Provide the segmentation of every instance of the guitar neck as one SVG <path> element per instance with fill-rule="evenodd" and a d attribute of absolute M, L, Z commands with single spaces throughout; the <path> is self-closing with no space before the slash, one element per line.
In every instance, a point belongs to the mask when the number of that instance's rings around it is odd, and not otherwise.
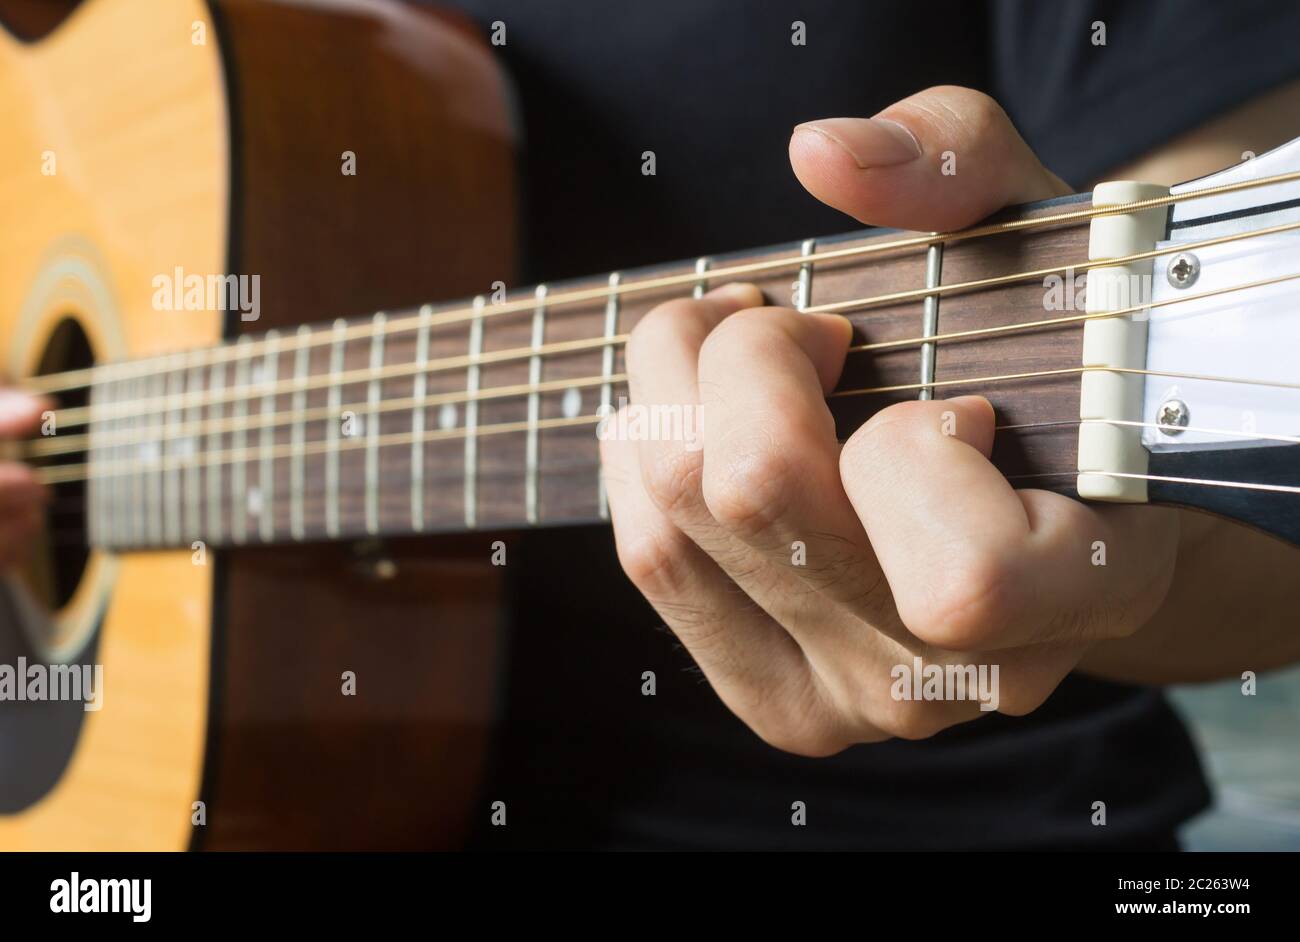
<path fill-rule="evenodd" d="M 1008 476 L 1071 492 L 1075 467 L 1079 394 L 1080 324 L 1012 332 L 1001 328 L 1070 313 L 1051 309 L 1053 278 L 1061 305 L 1068 308 L 1075 288 L 1075 274 L 1025 274 L 1087 264 L 1088 225 L 1058 225 L 942 242 L 881 230 L 627 272 L 451 304 L 271 333 L 207 350 L 104 367 L 97 371 L 86 413 L 90 542 L 119 549 L 192 544 L 277 543 L 469 530 L 600 523 L 609 517 L 600 476 L 597 429 L 603 434 L 689 434 L 692 417 L 669 411 L 620 424 L 608 418 L 627 396 L 622 339 L 653 306 L 740 279 L 756 283 L 772 304 L 842 311 L 855 325 L 855 351 L 849 354 L 838 394 L 829 400 L 843 438 L 878 408 L 908 399 L 979 393 L 995 403 L 1000 428 L 994 460 Z M 1007 211 L 1002 222 L 1087 209 L 1087 197 L 1073 197 Z M 1000 331 L 924 343 L 926 337 L 994 328 Z"/>

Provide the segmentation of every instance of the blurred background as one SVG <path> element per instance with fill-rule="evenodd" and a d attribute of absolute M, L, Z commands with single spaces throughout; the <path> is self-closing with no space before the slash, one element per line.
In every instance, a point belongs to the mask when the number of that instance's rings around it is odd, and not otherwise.
<path fill-rule="evenodd" d="M 1215 799 L 1213 808 L 1188 823 L 1179 835 L 1184 848 L 1191 851 L 1233 850 L 1300 851 L 1300 678 L 1300 667 L 1257 677 L 1256 695 L 1243 696 L 1241 680 L 1170 688 L 1171 699 L 1186 720 L 1201 751 Z"/>

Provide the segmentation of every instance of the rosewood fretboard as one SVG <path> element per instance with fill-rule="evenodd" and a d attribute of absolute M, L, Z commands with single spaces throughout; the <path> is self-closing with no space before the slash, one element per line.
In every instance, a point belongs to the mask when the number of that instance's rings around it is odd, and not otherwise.
<path fill-rule="evenodd" d="M 88 520 L 93 544 L 114 547 L 312 541 L 398 534 L 601 522 L 607 515 L 598 467 L 596 411 L 625 397 L 623 344 L 604 340 L 628 333 L 649 309 L 668 298 L 723 284 L 714 270 L 764 259 L 788 258 L 791 264 L 748 275 L 775 304 L 815 306 L 1082 263 L 1087 257 L 1087 223 L 1028 230 L 868 256 L 801 262 L 809 254 L 899 238 L 899 233 L 866 232 L 511 293 L 509 314 L 486 301 L 476 315 L 446 315 L 469 306 L 462 302 L 242 339 L 237 344 L 105 370 L 93 385 L 87 456 L 91 474 Z M 840 388 L 912 387 L 831 401 L 843 437 L 881 406 L 908 398 L 980 393 L 996 405 L 1001 430 L 994 458 L 1007 475 L 1048 475 L 1025 482 L 1070 492 L 1076 451 L 1079 375 L 1069 374 L 1016 381 L 980 382 L 979 377 L 1076 367 L 1080 362 L 1082 326 L 1074 321 L 1045 329 L 849 355 Z M 859 344 L 1045 319 L 1043 279 L 849 310 Z M 613 291 L 609 287 L 676 272 L 689 276 L 689 283 L 652 291 Z M 1086 196 L 1016 210 L 1002 219 L 1088 208 Z M 559 304 L 550 300 L 579 288 L 591 290 L 589 301 Z M 417 328 L 388 328 L 416 317 Z M 918 390 L 926 375 L 936 386 Z"/>

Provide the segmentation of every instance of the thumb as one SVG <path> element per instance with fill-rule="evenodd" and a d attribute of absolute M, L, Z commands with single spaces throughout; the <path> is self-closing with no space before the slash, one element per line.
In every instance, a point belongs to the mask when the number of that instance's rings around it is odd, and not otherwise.
<path fill-rule="evenodd" d="M 948 231 L 971 225 L 1006 205 L 1032 201 L 1069 193 L 1071 189 L 1041 165 L 1000 106 L 987 95 L 960 87 L 942 86 L 928 89 L 892 105 L 873 118 L 829 118 L 796 126 L 789 146 L 793 171 L 807 190 L 823 202 L 871 225 L 918 230 Z"/>

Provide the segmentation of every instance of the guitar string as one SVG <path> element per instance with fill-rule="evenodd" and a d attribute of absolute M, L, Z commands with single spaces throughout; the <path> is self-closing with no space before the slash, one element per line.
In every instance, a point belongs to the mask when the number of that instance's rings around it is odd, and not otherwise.
<path fill-rule="evenodd" d="M 911 337 L 897 340 L 871 342 L 848 347 L 847 353 L 870 352 L 933 343 L 941 343 L 984 336 L 1018 332 L 1024 330 L 1043 329 L 1091 320 L 1134 315 L 1155 307 L 1163 307 L 1272 285 L 1300 278 L 1300 272 L 1283 275 L 1196 293 L 1149 302 L 1111 311 L 1067 315 L 1051 318 L 956 331 L 942 332 L 928 336 Z"/>
<path fill-rule="evenodd" d="M 1237 431 L 1196 426 L 1179 426 L 1137 421 L 1100 419 L 1076 419 L 1050 422 L 1025 423 L 995 426 L 995 431 L 1018 429 L 1104 424 L 1151 428 L 1180 432 L 1192 432 L 1230 436 L 1243 434 Z M 1140 479 L 1152 481 L 1233 488 L 1285 493 L 1300 493 L 1300 487 L 1256 482 L 1233 481 L 1106 471 L 1093 471 L 1086 473 L 1115 477 Z M 1006 475 L 1007 482 L 1060 477 L 1077 477 L 1080 472 L 1071 470 Z M 602 464 L 597 462 L 547 471 L 550 477 L 599 472 Z M 61 537 L 56 534 L 49 538 L 60 544 L 86 544 L 85 533 L 69 531 Z M 1252 439 L 1272 440 L 1300 445 L 1300 437 L 1251 432 Z M 464 473 L 457 475 L 441 475 L 430 482 L 457 484 L 464 480 Z M 306 503 L 324 502 L 325 495 L 313 493 L 303 496 Z M 523 472 L 507 475 L 518 478 Z"/>
<path fill-rule="evenodd" d="M 206 452 L 196 461 L 187 456 L 162 456 L 156 461 L 121 459 L 51 466 L 36 469 L 41 483 L 56 483 L 180 469 L 193 469 L 263 458 L 274 460 L 299 454 L 315 454 L 330 450 L 350 450 L 373 445 L 377 447 L 464 438 L 470 435 L 488 435 L 595 423 L 604 418 L 600 413 L 582 416 L 491 424 L 470 429 L 459 428 L 392 433 L 371 438 L 350 437 L 343 441 L 320 439 L 298 444 L 290 443 L 267 449 L 255 446 Z M 973 377 L 913 384 L 901 384 L 831 392 L 827 399 L 930 388 L 969 385 L 1097 372 L 1111 372 L 1300 390 L 1300 383 L 1252 380 L 1245 378 L 1115 367 L 1070 367 L 1065 368 Z"/>
<path fill-rule="evenodd" d="M 1052 477 L 1077 476 L 1081 473 L 1111 477 L 1193 485 L 1243 489 L 1296 494 L 1300 494 L 1300 486 L 1224 480 L 1155 475 L 1131 472 L 1097 471 L 1082 472 L 1074 471 L 1063 471 L 1059 472 L 1042 472 L 1008 476 L 1008 480 L 1023 480 Z"/>
<path fill-rule="evenodd" d="M 1159 482 L 1296 494 L 1300 494 L 1300 486 L 1261 483 L 1120 472 L 1093 471 L 1086 473 L 1112 477 L 1137 479 Z M 66 530 L 46 534 L 47 541 L 57 545 L 90 545 L 85 531 Z M 1079 471 L 1061 471 L 1006 475 L 1007 482 L 1047 478 L 1078 477 Z M 548 476 L 569 476 L 601 471 L 599 462 L 586 465 L 572 466 L 548 472 Z M 143 547 L 168 544 L 157 544 L 147 540 L 138 544 L 133 541 L 106 544 L 110 546 Z M 314 494 L 305 496 L 305 500 L 311 502 L 324 500 L 323 495 Z M 447 477 L 446 483 L 458 483 L 463 477 Z M 255 541 L 260 545 L 263 541 Z"/>
<path fill-rule="evenodd" d="M 158 462 L 146 462 L 133 459 L 123 459 L 94 463 L 96 471 L 76 474 L 66 473 L 91 468 L 90 463 L 51 466 L 37 469 L 41 483 L 61 483 L 171 470 L 189 470 L 239 462 L 246 463 L 261 459 L 276 460 L 298 454 L 309 455 L 335 451 L 348 451 L 372 446 L 381 447 L 462 439 L 470 435 L 483 436 L 597 423 L 601 417 L 598 413 L 574 417 L 498 423 L 468 429 L 426 430 L 422 432 L 393 433 L 368 439 L 359 435 L 339 440 L 317 439 L 297 445 L 290 443 L 266 449 L 256 446 L 207 452 L 199 460 L 191 460 L 186 456 L 163 457 Z M 129 470 L 109 470 L 119 465 L 125 466 Z"/>
<path fill-rule="evenodd" d="M 80 426 L 93 421 L 158 415 L 182 409 L 228 402 L 246 402 L 270 395 L 281 395 L 299 391 L 312 391 L 333 386 L 347 386 L 366 382 L 451 371 L 530 359 L 535 356 L 548 359 L 572 353 L 592 351 L 626 342 L 627 334 L 555 342 L 537 347 L 524 347 L 430 360 L 425 364 L 396 364 L 376 370 L 361 368 L 336 374 L 308 376 L 305 382 L 294 379 L 279 380 L 273 383 L 250 383 L 226 388 L 216 395 L 208 395 L 204 390 L 56 410 L 53 415 L 55 427 Z M 205 362 L 193 362 L 187 369 L 205 372 L 212 365 Z M 119 408 L 141 404 L 152 406 L 160 402 L 165 405 L 137 410 Z"/>
<path fill-rule="evenodd" d="M 1099 418 L 1022 423 L 995 426 L 995 431 L 1005 431 L 1060 427 L 1075 427 L 1081 425 L 1094 424 L 1141 428 L 1150 428 L 1173 433 L 1193 433 L 1228 436 L 1242 436 L 1250 440 L 1260 440 L 1275 441 L 1288 444 L 1300 444 L 1300 436 L 1258 432 L 1253 430 L 1240 429 L 1236 430 L 1190 425 L 1183 426 L 1141 421 Z M 1172 440 L 1167 444 L 1178 444 Z"/>
<path fill-rule="evenodd" d="M 556 392 L 626 382 L 625 372 L 606 376 L 602 374 L 569 379 L 486 387 L 474 392 L 462 390 L 396 399 L 384 399 L 377 403 L 366 401 L 343 403 L 338 406 L 316 406 L 298 411 L 291 409 L 244 417 L 205 418 L 177 423 L 165 435 L 148 437 L 150 443 L 163 443 L 218 434 L 253 431 L 265 428 L 280 429 L 299 424 L 342 418 L 344 414 L 373 415 L 396 411 L 412 411 L 420 406 L 436 407 L 494 400 L 520 398 L 536 393 Z M 90 447 L 106 447 L 140 442 L 139 430 L 125 429 L 118 431 L 103 431 L 64 437 L 54 435 L 28 441 L 27 456 L 39 457 L 87 451 Z"/>
<path fill-rule="evenodd" d="M 826 398 L 837 398 L 862 395 L 878 394 L 1013 380 L 1019 380 L 1095 372 L 1105 372 L 1228 383 L 1273 388 L 1300 389 L 1300 383 L 1277 380 L 1262 380 L 1239 377 L 1233 377 L 1110 366 L 1081 366 L 996 375 L 903 384 L 834 391 Z"/>
<path fill-rule="evenodd" d="M 1251 441 L 1272 441 L 1288 444 L 1300 444 L 1300 436 L 1261 432 L 1257 430 L 1239 429 L 1227 429 L 1195 425 L 1175 425 L 1137 420 L 1128 420 L 1099 418 L 1073 419 L 1004 424 L 994 426 L 995 432 L 1056 428 L 1071 428 L 1091 424 L 1154 429 L 1175 434 L 1193 433 L 1198 434 L 1219 435 L 1227 437 L 1244 437 Z M 443 480 L 454 483 L 463 480 L 463 475 L 443 475 Z M 590 467 L 600 467 L 598 463 Z M 599 419 L 598 415 L 589 418 Z M 150 465 L 151 470 L 157 469 Z M 1019 475 L 1023 477 L 1034 475 Z"/>
<path fill-rule="evenodd" d="M 82 528 L 47 529 L 42 530 L 43 542 L 48 545 L 77 546 L 90 546 L 88 529 Z M 276 527 L 277 538 L 268 542 L 257 538 L 257 527 L 249 524 L 250 538 L 241 543 L 229 538 L 213 545 L 236 547 L 291 543 L 288 520 Z M 177 544 L 145 538 L 138 542 L 133 539 L 95 544 L 111 548 L 144 549 L 155 547 L 174 547 L 186 545 L 193 539 L 207 539 L 199 533 L 192 533 Z M 602 465 L 597 461 L 544 469 L 547 479 L 553 482 L 558 478 L 573 478 L 601 471 Z M 410 533 L 428 536 L 465 531 L 463 510 L 457 501 L 457 512 L 448 515 L 447 526 L 440 528 L 436 520 L 421 530 Z M 478 473 L 478 481 L 516 486 L 527 477 L 528 471 L 522 467 L 515 469 Z M 458 474 L 436 474 L 426 477 L 426 486 L 431 490 L 444 486 L 462 486 L 466 478 L 463 472 Z M 84 497 L 79 500 L 51 501 L 45 505 L 47 509 L 56 508 L 60 514 L 84 514 L 87 501 Z M 306 491 L 301 495 L 305 512 L 319 511 L 329 499 L 328 495 L 319 491 Z M 225 493 L 221 496 L 223 511 L 234 511 L 233 495 Z M 344 539 L 363 534 L 343 533 Z M 277 510 L 273 507 L 263 512 L 275 514 Z M 409 501 L 402 500 L 404 508 L 409 508 Z M 249 517 L 256 517 L 255 513 L 249 512 Z"/>
<path fill-rule="evenodd" d="M 486 388 L 474 394 L 461 391 L 428 395 L 422 399 L 411 397 L 373 404 L 362 402 L 343 404 L 333 411 L 328 407 L 315 407 L 303 411 L 283 410 L 251 417 L 206 418 L 178 423 L 150 441 L 163 442 L 226 431 L 247 431 L 268 427 L 275 428 L 339 416 L 344 412 L 371 414 L 410 409 L 422 405 L 437 406 L 563 390 L 571 387 L 583 388 L 626 380 L 626 374 L 614 374 L 609 377 L 592 375 L 567 381 L 556 380 L 534 385 L 518 384 Z M 1192 294 L 1179 296 L 1116 310 L 1063 316 L 1033 321 L 850 346 L 846 353 L 867 352 L 925 343 L 945 343 L 997 334 L 1052 328 L 1086 321 L 1126 316 L 1157 307 L 1169 306 L 1300 279 L 1300 272 Z M 97 431 L 92 435 L 52 436 L 32 442 L 26 452 L 33 457 L 85 451 L 89 446 L 107 447 L 123 442 L 135 442 L 139 436 L 134 429 L 117 431 Z M 72 426 L 86 423 L 73 421 Z M 179 408 L 165 411 L 180 412 Z"/>
<path fill-rule="evenodd" d="M 266 395 L 405 376 L 421 372 L 439 372 L 492 363 L 559 355 L 626 342 L 627 334 L 609 337 L 585 338 L 535 347 L 523 347 L 474 355 L 462 355 L 423 363 L 397 364 L 379 369 L 360 368 L 338 374 L 310 376 L 305 382 L 289 379 L 270 384 L 247 384 L 230 387 L 213 396 L 200 391 L 142 398 L 62 410 L 54 415 L 55 426 L 80 425 L 92 418 L 105 419 L 159 414 L 188 406 L 255 399 Z M 844 301 L 806 308 L 804 313 L 835 313 L 872 306 L 884 300 L 890 302 L 960 289 L 970 291 L 1094 267 L 1111 267 L 1168 254 L 1172 249 L 1166 248 L 1103 260 L 1095 260 L 938 287 Z M 1178 245 L 1179 252 L 1300 229 L 1300 221 Z M 199 352 L 191 351 L 189 369 L 210 368 Z M 144 409 L 131 409 L 137 405 L 145 405 Z"/>
<path fill-rule="evenodd" d="M 762 272 L 851 258 L 861 258 L 907 248 L 920 248 L 1058 226 L 1073 226 L 1096 218 L 1133 213 L 1165 206 L 1300 180 L 1300 171 L 1296 171 L 1110 206 L 1098 207 L 988 224 L 951 232 L 935 232 L 857 246 L 726 266 L 703 273 L 695 271 L 550 294 L 543 300 L 548 309 L 563 305 L 601 301 L 630 294 L 694 285 L 704 278 L 714 281 Z M 27 387 L 35 392 L 52 392 L 85 387 L 92 384 L 184 368 L 176 365 L 159 369 L 155 360 L 185 360 L 189 351 L 149 359 L 106 364 L 27 379 Z M 480 295 L 471 305 L 434 313 L 431 326 L 532 311 L 543 301 L 531 296 L 487 305 Z M 280 339 L 278 348 L 284 352 L 333 342 L 327 330 L 300 337 Z M 390 319 L 383 328 L 385 335 L 419 329 L 423 317 L 422 313 Z M 348 325 L 342 340 L 372 337 L 376 329 L 372 323 L 361 322 Z M 247 352 L 232 344 L 213 348 L 222 358 L 210 360 L 209 365 L 239 358 Z M 265 351 L 266 338 L 241 345 L 252 348 L 251 356 Z"/>

